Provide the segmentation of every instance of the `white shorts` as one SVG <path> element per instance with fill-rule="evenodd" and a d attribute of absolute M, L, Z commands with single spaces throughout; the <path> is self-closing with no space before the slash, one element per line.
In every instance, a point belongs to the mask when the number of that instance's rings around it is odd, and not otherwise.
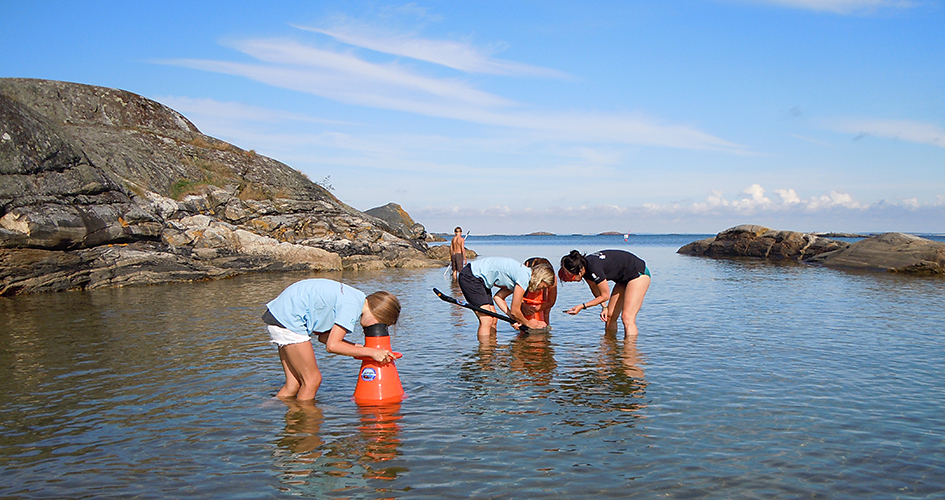
<path fill-rule="evenodd" d="M 302 335 L 281 327 L 274 325 L 266 325 L 271 338 L 271 342 L 276 344 L 280 347 L 310 341 L 311 337 L 308 335 Z"/>

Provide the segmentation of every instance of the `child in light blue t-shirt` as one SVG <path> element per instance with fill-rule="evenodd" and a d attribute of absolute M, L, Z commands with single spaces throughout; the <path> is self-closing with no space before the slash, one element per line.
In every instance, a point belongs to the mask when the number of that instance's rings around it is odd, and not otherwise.
<path fill-rule="evenodd" d="M 400 304 L 397 298 L 388 292 L 380 291 L 367 296 L 357 289 L 335 281 L 324 279 L 307 279 L 295 283 L 286 288 L 280 295 L 267 304 L 267 310 L 263 317 L 273 343 L 277 344 L 287 383 L 277 392 L 277 397 L 295 397 L 300 400 L 313 399 L 320 385 L 322 378 L 316 362 L 311 341 L 311 334 L 316 334 L 319 341 L 324 343 L 328 352 L 355 357 L 369 357 L 380 363 L 385 363 L 394 359 L 394 354 L 389 350 L 370 348 L 344 340 L 345 334 L 353 330 L 358 322 L 364 327 L 380 323 L 391 325 L 396 324 L 400 311 Z"/>

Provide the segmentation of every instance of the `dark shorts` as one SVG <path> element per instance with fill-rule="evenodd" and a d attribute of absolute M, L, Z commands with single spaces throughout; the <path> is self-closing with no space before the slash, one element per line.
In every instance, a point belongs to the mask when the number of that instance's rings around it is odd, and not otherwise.
<path fill-rule="evenodd" d="M 494 305 L 490 290 L 485 286 L 485 282 L 472 274 L 470 265 L 466 265 L 460 272 L 458 276 L 458 282 L 467 303 L 474 306 L 479 307 L 487 305 Z"/>
<path fill-rule="evenodd" d="M 646 276 L 651 277 L 650 271 L 649 271 L 648 267 L 644 267 L 644 272 L 636 272 L 636 275 L 626 281 L 615 281 L 615 284 L 621 285 L 625 285 L 629 283 L 629 281 L 633 281 L 633 280 L 645 275 Z"/>
<path fill-rule="evenodd" d="M 451 265 L 453 271 L 459 271 L 462 269 L 464 261 L 464 253 L 455 253 L 451 255 Z"/>

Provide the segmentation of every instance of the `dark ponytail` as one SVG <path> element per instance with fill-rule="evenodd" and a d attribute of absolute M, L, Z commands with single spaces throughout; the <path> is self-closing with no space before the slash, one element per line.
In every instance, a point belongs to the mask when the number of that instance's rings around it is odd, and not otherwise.
<path fill-rule="evenodd" d="M 569 273 L 576 275 L 583 269 L 587 269 L 587 261 L 584 254 L 579 253 L 577 250 L 573 250 L 567 255 L 562 257 L 560 263 L 562 268 L 563 268 Z"/>

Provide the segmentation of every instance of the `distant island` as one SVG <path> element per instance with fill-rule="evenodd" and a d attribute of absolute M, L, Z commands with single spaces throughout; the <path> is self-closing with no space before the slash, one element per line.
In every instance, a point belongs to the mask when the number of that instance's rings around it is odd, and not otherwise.
<path fill-rule="evenodd" d="M 555 233 L 546 232 L 542 231 L 537 232 L 529 233 L 528 236 L 555 236 Z"/>

